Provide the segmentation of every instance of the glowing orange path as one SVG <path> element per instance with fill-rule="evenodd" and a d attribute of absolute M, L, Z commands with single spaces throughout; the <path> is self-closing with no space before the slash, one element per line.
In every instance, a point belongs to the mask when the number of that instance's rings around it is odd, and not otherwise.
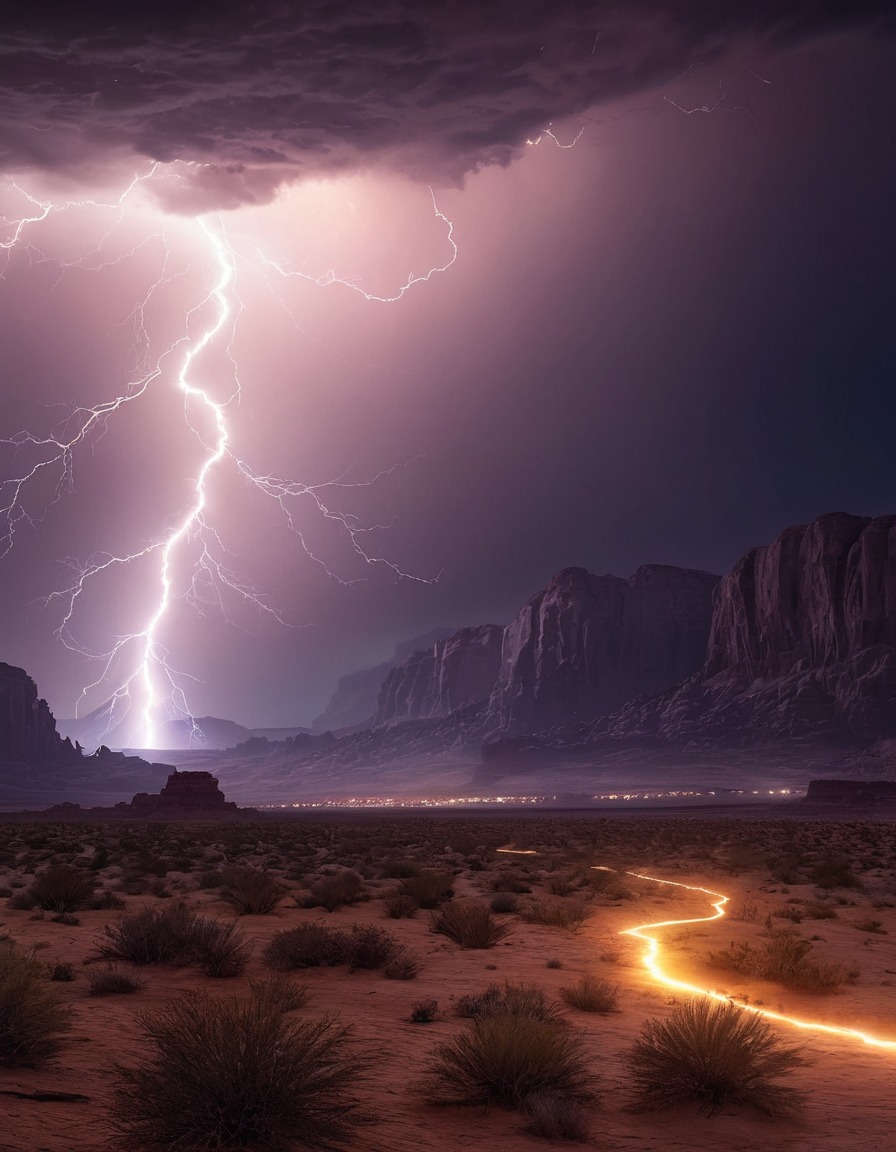
<path fill-rule="evenodd" d="M 619 935 L 626 935 L 645 941 L 647 946 L 642 958 L 645 967 L 658 984 L 689 994 L 705 996 L 721 1002 L 730 1003 L 743 1010 L 776 1021 L 785 1023 L 799 1029 L 859 1040 L 866 1045 L 896 1052 L 896 1040 L 887 1040 L 853 1029 L 813 1022 L 769 1010 L 669 976 L 663 970 L 660 963 L 660 944 L 657 937 L 650 934 L 650 930 L 689 924 L 709 922 L 723 918 L 726 914 L 725 907 L 730 897 L 704 887 L 686 884 L 629 871 L 625 875 L 652 882 L 704 894 L 710 897 L 714 912 L 708 916 L 669 920 L 644 924 L 622 930 Z M 611 871 L 598 865 L 598 870 Z"/>

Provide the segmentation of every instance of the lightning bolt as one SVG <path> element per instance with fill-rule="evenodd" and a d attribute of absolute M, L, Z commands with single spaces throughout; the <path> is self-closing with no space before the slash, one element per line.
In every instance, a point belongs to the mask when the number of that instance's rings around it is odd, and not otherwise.
<path fill-rule="evenodd" d="M 385 525 L 363 525 L 356 516 L 333 508 L 329 493 L 346 488 L 370 486 L 396 469 L 385 469 L 367 481 L 348 483 L 343 476 L 312 485 L 258 470 L 234 451 L 229 418 L 243 391 L 232 345 L 243 306 L 236 289 L 238 266 L 284 280 L 297 277 L 322 287 L 338 285 L 376 303 L 396 303 L 412 288 L 451 268 L 458 256 L 453 224 L 440 210 L 430 188 L 434 216 L 446 228 L 449 259 L 420 273 L 412 273 L 392 295 L 376 295 L 330 270 L 319 277 L 295 271 L 247 241 L 248 256 L 239 254 L 220 217 L 197 217 L 191 225 L 213 268 L 212 285 L 186 314 L 181 335 L 153 360 L 146 316 L 153 297 L 184 272 L 172 271 L 166 228 L 152 233 L 164 246 L 162 270 L 131 315 L 136 335 L 138 369 L 119 395 L 93 406 L 75 406 L 42 437 L 25 430 L 3 441 L 17 455 L 27 449 L 38 460 L 0 483 L 0 558 L 10 553 L 21 525 L 38 526 L 51 506 L 74 489 L 75 454 L 104 435 L 114 414 L 137 401 L 169 373 L 168 362 L 176 357 L 175 385 L 182 398 L 184 421 L 201 447 L 201 458 L 191 482 L 188 504 L 163 534 L 143 547 L 121 554 L 97 553 L 84 562 L 68 561 L 75 574 L 67 586 L 44 599 L 61 604 L 61 620 L 54 634 L 66 648 L 99 662 L 99 676 L 80 693 L 75 715 L 99 689 L 107 695 L 103 713 L 106 733 L 120 722 L 139 698 L 139 743 L 148 748 L 157 746 L 159 716 L 187 719 L 200 736 L 187 704 L 186 682 L 193 678 L 173 666 L 164 638 L 165 625 L 175 599 L 185 599 L 201 612 L 214 608 L 226 614 L 225 599 L 233 596 L 287 624 L 265 597 L 231 570 L 223 540 L 209 516 L 210 489 L 216 473 L 229 464 L 261 495 L 275 503 L 306 557 L 346 585 L 307 542 L 293 508 L 299 500 L 343 532 L 355 554 L 367 565 L 383 565 L 397 577 L 431 583 L 365 547 L 365 536 Z M 157 594 L 140 627 L 119 638 L 104 651 L 90 650 L 75 637 L 74 622 L 84 592 L 105 574 L 139 564 L 154 564 Z M 21 251 L 30 263 L 52 260 L 30 238 L 52 215 L 89 207 L 113 212 L 113 221 L 94 246 L 75 261 L 57 261 L 61 276 L 73 266 L 96 271 L 129 258 L 151 238 L 116 258 L 91 264 L 123 217 L 136 190 L 160 170 L 156 163 L 146 174 L 135 176 L 116 200 L 51 201 L 34 196 L 16 182 L 10 186 L 28 205 L 23 216 L 0 221 L 8 231 L 0 246 L 6 255 L 6 274 L 12 252 Z M 212 347 L 222 347 L 233 373 L 225 396 L 200 381 L 199 365 Z M 30 512 L 26 496 L 45 476 L 52 479 L 52 495 L 40 512 Z M 183 590 L 178 572 L 186 564 L 189 578 Z"/>

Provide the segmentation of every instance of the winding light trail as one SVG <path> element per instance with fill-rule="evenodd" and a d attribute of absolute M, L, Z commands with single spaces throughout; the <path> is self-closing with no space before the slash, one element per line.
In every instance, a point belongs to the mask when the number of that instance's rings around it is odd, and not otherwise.
<path fill-rule="evenodd" d="M 623 871 L 623 875 L 692 892 L 702 893 L 709 897 L 714 911 L 712 915 L 647 923 L 621 930 L 619 935 L 626 935 L 643 941 L 648 945 L 642 956 L 644 967 L 658 984 L 690 995 L 707 997 L 719 1002 L 732 1004 L 744 1011 L 792 1026 L 803 1031 L 816 1032 L 860 1041 L 870 1047 L 896 1052 L 896 1040 L 888 1040 L 854 1029 L 803 1020 L 796 1017 L 766 1009 L 722 993 L 671 977 L 663 970 L 660 960 L 660 942 L 657 936 L 651 934 L 651 930 L 692 924 L 712 922 L 724 918 L 730 897 L 705 887 L 668 880 L 632 871 Z M 537 851 L 505 848 L 497 848 L 499 853 L 517 855 L 537 855 Z M 612 872 L 618 870 L 597 864 L 592 870 Z"/>
<path fill-rule="evenodd" d="M 705 996 L 717 1001 L 732 1004 L 744 1011 L 792 1026 L 799 1029 L 858 1040 L 869 1046 L 896 1052 L 896 1040 L 883 1039 L 858 1030 L 803 1020 L 799 1018 L 765 1009 L 730 996 L 671 977 L 663 970 L 660 960 L 660 941 L 650 930 L 683 925 L 710 922 L 723 918 L 726 914 L 725 907 L 729 901 L 729 897 L 704 887 L 667 880 L 635 872 L 625 871 L 625 875 L 652 882 L 704 894 L 710 897 L 714 912 L 708 916 L 669 920 L 644 924 L 623 930 L 618 934 L 640 939 L 648 944 L 641 961 L 655 981 L 663 986 L 693 995 Z M 599 866 L 598 870 L 612 871 Z"/>

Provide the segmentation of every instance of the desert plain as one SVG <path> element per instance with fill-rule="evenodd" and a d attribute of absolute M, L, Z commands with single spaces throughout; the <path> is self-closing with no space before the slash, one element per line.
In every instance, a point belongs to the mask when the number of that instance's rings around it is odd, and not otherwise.
<path fill-rule="evenodd" d="M 518 1108 L 435 1104 L 430 1073 L 434 1051 L 472 1026 L 461 1012 L 492 985 L 537 987 L 577 1036 L 595 1082 L 595 1099 L 581 1108 L 582 1133 L 563 1145 L 612 1149 L 831 1152 L 891 1146 L 896 1031 L 896 812 L 817 811 L 794 803 L 777 809 L 605 816 L 588 813 L 327 813 L 290 818 L 189 822 L 58 822 L 5 819 L 0 830 L 0 930 L 8 947 L 45 965 L 47 984 L 71 1010 L 71 1026 L 48 1059 L 0 1065 L 1 1152 L 128 1152 L 139 1147 L 114 1124 L 126 1083 L 120 1070 L 139 1065 L 153 1049 L 143 1019 L 184 997 L 245 998 L 264 980 L 307 989 L 307 1003 L 290 1011 L 298 1018 L 334 1017 L 368 1065 L 352 1088 L 369 1119 L 342 1146 L 378 1152 L 444 1152 L 458 1148 L 527 1152 L 562 1143 L 532 1133 L 530 1118 Z M 792 1115 L 769 1116 L 746 1105 L 727 1104 L 708 1117 L 691 1100 L 659 1112 L 634 1110 L 628 1053 L 648 1019 L 665 1020 L 689 997 L 644 966 L 646 941 L 623 933 L 639 925 L 692 920 L 653 930 L 664 976 L 809 1025 L 768 1023 L 786 1045 L 800 1044 L 804 1061 L 785 1078 L 805 1099 Z M 190 915 L 234 926 L 246 957 L 237 974 L 214 977 L 192 962 L 146 963 L 111 957 L 119 925 L 149 908 L 167 916 L 180 906 Z M 292 968 L 279 963 L 271 942 L 307 923 L 348 935 L 371 930 L 384 955 L 370 968 L 339 962 Z M 488 947 L 466 947 L 435 928 L 447 906 L 488 908 L 496 940 Z M 809 979 L 771 978 L 753 963 L 774 940 L 787 942 L 813 966 Z M 59 913 L 34 884 L 53 870 L 75 872 L 84 882 L 75 906 Z M 597 1012 L 576 1007 L 570 994 L 584 977 L 594 977 L 608 1000 Z M 110 972 L 132 978 L 133 992 L 104 992 L 102 977 Z M 814 1023 L 867 1033 L 891 1046 L 866 1044 L 858 1036 L 813 1030 Z M 724 916 L 713 919 L 715 897 L 697 887 L 729 897 Z"/>

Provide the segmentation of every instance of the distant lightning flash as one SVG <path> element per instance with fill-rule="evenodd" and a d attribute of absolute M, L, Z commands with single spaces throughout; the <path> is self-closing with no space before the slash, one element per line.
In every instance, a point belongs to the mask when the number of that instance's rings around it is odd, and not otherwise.
<path fill-rule="evenodd" d="M 261 594 L 230 571 L 222 538 L 208 517 L 209 489 L 213 476 L 228 462 L 261 494 L 276 503 L 307 557 L 335 576 L 306 540 L 291 508 L 296 499 L 309 500 L 316 513 L 342 530 L 355 554 L 367 564 L 385 565 L 398 577 L 424 581 L 364 547 L 364 535 L 380 525 L 363 526 L 354 515 L 330 507 L 327 491 L 372 484 L 392 468 L 363 483 L 349 484 L 340 477 L 321 484 L 307 484 L 261 472 L 234 453 L 228 417 L 242 390 L 233 350 L 236 326 L 243 307 L 236 290 L 238 256 L 221 219 L 202 216 L 192 222 L 214 268 L 213 284 L 186 314 L 181 335 L 153 360 L 145 314 L 155 294 L 182 273 L 168 270 L 169 248 L 165 227 L 155 234 L 166 252 L 162 270 L 132 314 L 139 345 L 138 370 L 117 397 L 91 407 L 75 406 L 43 437 L 24 431 L 2 441 L 17 455 L 28 449 L 39 459 L 0 484 L 0 559 L 14 547 L 18 528 L 37 525 L 51 506 L 73 489 L 75 453 L 104 434 L 112 416 L 142 398 L 155 383 L 169 374 L 168 361 L 177 359 L 175 382 L 183 400 L 185 422 L 203 449 L 187 507 L 157 540 L 126 554 L 96 554 L 84 562 L 70 562 L 76 574 L 69 586 L 46 597 L 63 605 L 56 636 L 70 650 L 99 661 L 100 675 L 82 690 L 78 708 L 99 688 L 106 692 L 105 721 L 108 732 L 139 699 L 140 741 L 147 748 L 156 747 L 160 715 L 192 721 L 184 684 L 190 677 L 174 668 L 161 633 L 175 598 L 185 598 L 201 611 L 211 606 L 224 610 L 224 593 L 233 594 L 285 623 Z M 136 176 L 112 203 L 93 200 L 57 202 L 36 197 L 17 184 L 10 185 L 28 207 L 18 219 L 0 218 L 8 233 L 0 242 L 8 263 L 14 251 L 24 252 L 30 262 L 54 262 L 61 274 L 76 266 L 92 271 L 126 260 L 137 249 L 99 265 L 88 264 L 123 218 L 135 189 L 155 175 L 160 165 L 154 165 L 146 175 Z M 158 593 L 140 628 L 119 638 L 104 652 L 91 651 L 76 639 L 72 626 L 83 594 L 103 574 L 142 562 L 155 564 Z M 76 208 L 108 209 L 115 214 L 110 228 L 91 251 L 73 262 L 53 261 L 32 242 L 32 233 L 52 217 Z M 447 231 L 449 260 L 420 274 L 412 273 L 393 295 L 376 295 L 331 272 L 317 277 L 292 271 L 253 244 L 248 266 L 266 276 L 299 277 L 324 287 L 336 283 L 374 302 L 395 303 L 415 286 L 450 268 L 459 256 L 452 222 L 440 211 L 431 190 L 433 213 Z M 231 364 L 232 378 L 227 395 L 217 397 L 214 387 L 199 382 L 197 367 L 207 350 L 221 347 Z M 39 513 L 31 511 L 26 494 L 46 476 L 52 483 L 52 495 Z M 188 561 L 191 574 L 186 591 L 177 591 L 176 568 Z"/>

